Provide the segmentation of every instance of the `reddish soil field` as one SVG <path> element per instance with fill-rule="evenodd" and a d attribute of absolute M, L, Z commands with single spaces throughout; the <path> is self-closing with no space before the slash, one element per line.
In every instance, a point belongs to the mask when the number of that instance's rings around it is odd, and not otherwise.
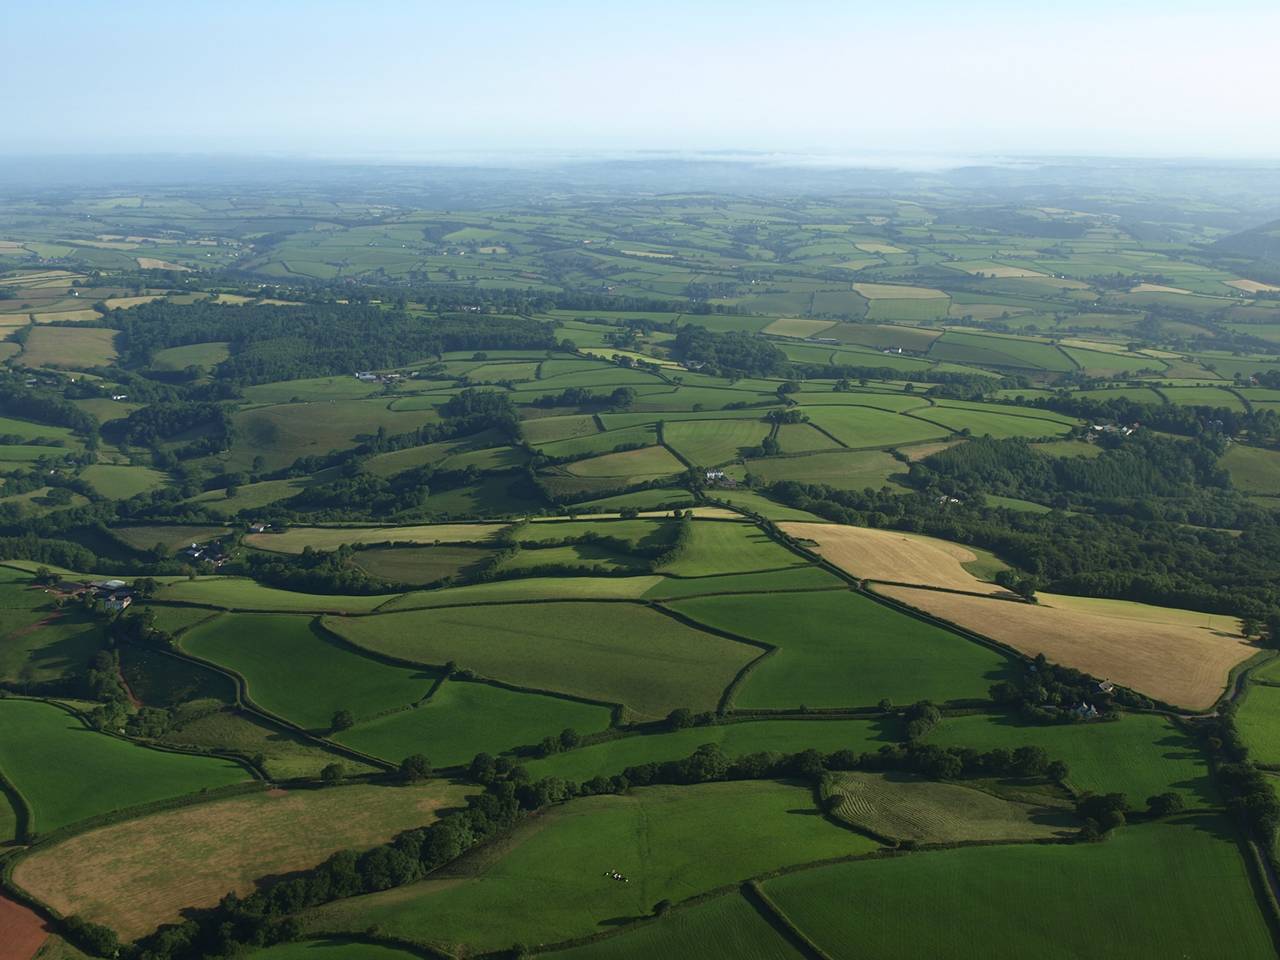
<path fill-rule="evenodd" d="M 47 938 L 48 932 L 39 916 L 25 907 L 0 894 L 0 960 L 31 960 Z"/>

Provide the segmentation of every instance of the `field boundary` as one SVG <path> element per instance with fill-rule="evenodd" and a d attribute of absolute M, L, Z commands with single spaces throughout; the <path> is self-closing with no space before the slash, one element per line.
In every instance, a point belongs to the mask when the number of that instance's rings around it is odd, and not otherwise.
<path fill-rule="evenodd" d="M 806 934 L 766 892 L 759 880 L 753 879 L 743 884 L 741 888 L 743 896 L 777 932 L 811 960 L 835 960 Z"/>

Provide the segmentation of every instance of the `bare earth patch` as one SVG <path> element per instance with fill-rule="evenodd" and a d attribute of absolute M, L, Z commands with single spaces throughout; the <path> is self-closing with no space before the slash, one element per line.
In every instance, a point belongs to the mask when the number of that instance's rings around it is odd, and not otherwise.
<path fill-rule="evenodd" d="M 31 960 L 43 944 L 48 936 L 48 932 L 39 916 L 24 906 L 0 895 L 0 960 Z"/>
<path fill-rule="evenodd" d="M 467 787 L 435 781 L 419 787 L 346 786 L 321 790 L 272 791 L 168 811 L 86 832 L 39 851 L 16 865 L 14 882 L 64 914 L 76 913 L 109 926 L 128 940 L 147 933 L 162 923 L 177 922 L 184 907 L 214 905 L 229 889 L 245 895 L 259 878 L 312 867 L 341 849 L 363 849 L 390 839 L 400 832 L 430 824 L 440 808 L 462 803 Z"/>
<path fill-rule="evenodd" d="M 782 522 L 777 526 L 792 537 L 815 541 L 820 556 L 852 575 L 862 579 L 915 584 L 986 594 L 998 594 L 1007 592 L 994 584 L 982 581 L 964 569 L 961 563 L 977 561 L 977 555 L 961 545 L 896 531 L 807 522 Z"/>
<path fill-rule="evenodd" d="M 858 293 L 870 300 L 881 299 L 942 299 L 947 298 L 948 294 L 936 289 L 904 285 L 856 282 L 851 287 Z"/>
<path fill-rule="evenodd" d="M 1280 287 L 1265 283 L 1244 279 L 1236 279 L 1238 280 L 1224 281 L 1225 285 L 1250 293 L 1271 292 L 1280 292 Z"/>
<path fill-rule="evenodd" d="M 1197 710 L 1210 708 L 1226 687 L 1229 671 L 1258 650 L 1238 635 L 1187 621 L 1189 612 L 1124 602 L 1122 611 L 1109 611 L 1102 601 L 1092 601 L 1088 610 L 1071 599 L 1040 593 L 1038 605 L 909 587 L 877 586 L 875 591 L 1007 645 L 1031 657 L 1042 653 L 1050 660 L 1120 684 L 1168 703 Z M 1148 612 L 1145 619 L 1135 618 L 1139 609 Z"/>

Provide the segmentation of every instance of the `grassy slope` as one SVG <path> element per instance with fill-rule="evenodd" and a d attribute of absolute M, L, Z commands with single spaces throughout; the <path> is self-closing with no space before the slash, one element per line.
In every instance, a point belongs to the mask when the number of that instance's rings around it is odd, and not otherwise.
<path fill-rule="evenodd" d="M 877 957 L 926 956 L 946 960 L 972 957 L 1015 958 L 1038 957 L 1059 960 L 1099 955 L 1160 960 L 1171 957 L 1274 957 L 1274 949 L 1228 823 L 1220 817 L 1183 817 L 1176 821 L 1123 828 L 1104 843 L 1061 846 L 1014 845 L 918 853 L 894 859 L 827 866 L 768 881 L 765 890 L 802 930 L 833 956 Z"/>
<path fill-rule="evenodd" d="M 181 636 L 182 647 L 191 653 L 237 671 L 247 679 L 249 696 L 263 709 L 312 730 L 326 730 L 336 710 L 350 710 L 360 722 L 383 712 L 408 706 L 426 695 L 436 675 L 429 671 L 387 665 L 348 650 L 314 630 L 310 618 L 284 615 L 230 614 L 193 628 Z"/>
<path fill-rule="evenodd" d="M 1221 802 L 1209 779 L 1206 761 L 1191 738 L 1166 719 L 1157 716 L 1129 714 L 1117 722 L 1073 725 L 1028 725 L 1002 715 L 977 715 L 946 718 L 928 737 L 929 744 L 971 747 L 983 751 L 998 748 L 1012 749 L 1026 745 L 1043 746 L 1051 759 L 1064 760 L 1071 770 L 1067 781 L 1078 790 L 1125 793 L 1135 805 L 1143 805 L 1148 796 L 1172 790 L 1181 794 L 1188 806 L 1207 806 Z"/>
<path fill-rule="evenodd" d="M 250 775 L 239 765 L 226 760 L 165 753 L 148 749 L 92 731 L 62 709 L 36 701 L 0 700 L 0 768 L 22 793 L 34 811 L 33 829 L 43 834 L 70 823 L 110 811 L 246 780 Z"/>
<path fill-rule="evenodd" d="M 610 918 L 646 916 L 659 899 L 677 900 L 787 864 L 872 850 L 874 842 L 834 826 L 812 813 L 812 799 L 807 789 L 766 781 L 639 789 L 628 796 L 593 796 L 550 810 L 523 829 L 506 853 L 462 881 L 444 878 L 333 904 L 314 913 L 307 926 L 316 931 L 362 930 L 375 923 L 386 934 L 448 946 L 464 944 L 475 950 L 502 948 L 514 942 L 550 942 L 600 931 Z M 602 875 L 615 869 L 630 879 L 626 884 Z"/>
<path fill-rule="evenodd" d="M 440 767 L 468 762 L 479 752 L 497 754 L 517 746 L 538 744 L 545 736 L 557 735 L 568 727 L 585 734 L 607 728 L 612 718 L 608 709 L 558 697 L 516 692 L 482 683 L 446 682 L 422 706 L 392 713 L 337 735 L 334 739 L 356 749 L 394 762 L 420 752 Z"/>
<path fill-rule="evenodd" d="M 925 698 L 939 700 L 986 696 L 989 685 L 1007 674 L 1007 659 L 949 632 L 898 613 L 848 590 L 814 593 L 702 598 L 674 602 L 668 605 L 698 621 L 779 646 L 779 650 L 751 671 L 734 701 L 738 708 L 869 706 L 886 697 L 898 704 Z"/>
<path fill-rule="evenodd" d="M 636 604 L 538 603 L 517 608 L 480 606 L 352 618 L 327 618 L 324 625 L 359 645 L 400 658 L 438 665 L 452 661 L 483 676 L 538 689 L 547 689 L 614 703 L 622 703 L 641 716 L 658 717 L 679 706 L 712 709 L 737 671 L 760 653 L 755 647 L 698 632 L 670 617 Z"/>

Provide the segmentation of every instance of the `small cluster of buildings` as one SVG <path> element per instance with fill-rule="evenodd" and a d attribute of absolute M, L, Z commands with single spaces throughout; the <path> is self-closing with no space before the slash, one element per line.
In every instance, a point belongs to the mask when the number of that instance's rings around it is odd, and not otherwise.
<path fill-rule="evenodd" d="M 738 486 L 738 482 L 733 478 L 727 475 L 725 471 L 721 469 L 710 469 L 705 471 L 705 479 L 708 484 L 731 488 Z"/>
<path fill-rule="evenodd" d="M 192 543 L 178 552 L 177 557 L 190 563 L 203 562 L 210 563 L 218 568 L 230 559 L 230 554 L 222 540 L 215 540 L 205 544 Z"/>
<path fill-rule="evenodd" d="M 373 371 L 360 371 L 355 374 L 356 379 L 362 382 L 369 383 L 381 383 L 388 384 L 400 382 L 404 380 L 405 376 L 399 373 L 387 373 L 383 374 Z"/>
<path fill-rule="evenodd" d="M 60 582 L 48 588 L 64 597 L 85 600 L 92 599 L 101 603 L 106 610 L 113 612 L 120 612 L 128 608 L 134 601 L 134 593 L 125 581 L 117 579 L 99 581 Z"/>
<path fill-rule="evenodd" d="M 1127 437 L 1133 435 L 1140 427 L 1140 423 L 1135 423 L 1127 426 L 1123 426 L 1114 424 L 1091 424 L 1089 429 L 1091 434 L 1095 436 L 1099 434 L 1116 434 Z"/>

